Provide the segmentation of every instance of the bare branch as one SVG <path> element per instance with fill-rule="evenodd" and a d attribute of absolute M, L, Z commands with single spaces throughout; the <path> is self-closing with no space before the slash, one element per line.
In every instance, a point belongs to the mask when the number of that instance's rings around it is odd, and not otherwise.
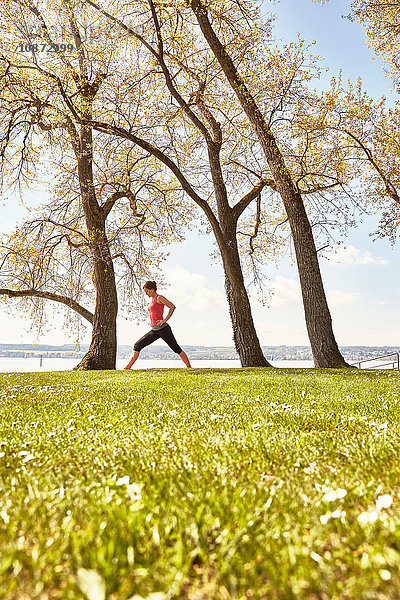
<path fill-rule="evenodd" d="M 395 187 L 384 173 L 383 171 L 374 158 L 372 153 L 370 149 L 365 146 L 358 137 L 348 130 L 344 129 L 345 133 L 354 140 L 361 149 L 362 149 L 370 163 L 381 178 L 384 184 L 387 193 L 395 202 L 400 204 L 400 198 L 398 193 Z"/>
<path fill-rule="evenodd" d="M 114 205 L 117 200 L 125 197 L 129 200 L 130 206 L 133 212 L 134 216 L 142 217 L 143 215 L 142 213 L 138 213 L 136 203 L 136 197 L 134 193 L 130 190 L 125 189 L 125 190 L 113 193 L 102 206 L 103 211 L 105 218 L 106 218 L 112 209 Z"/>
<path fill-rule="evenodd" d="M 213 226 L 219 227 L 218 221 L 207 202 L 199 196 L 173 160 L 169 158 L 166 154 L 148 142 L 123 128 L 118 126 L 97 121 L 90 121 L 90 124 L 95 130 L 115 135 L 131 141 L 144 150 L 155 157 L 168 167 L 175 176 L 181 185 L 183 189 L 196 204 L 203 209 Z"/>
<path fill-rule="evenodd" d="M 6 295 L 10 298 L 33 297 L 46 299 L 61 303 L 72 309 L 92 324 L 93 324 L 94 315 L 71 298 L 53 293 L 37 290 L 20 290 L 0 289 L 0 295 Z"/>
<path fill-rule="evenodd" d="M 261 220 L 261 194 L 260 192 L 257 196 L 256 222 L 255 223 L 254 229 L 254 233 L 251 235 L 249 245 L 250 243 L 250 251 L 249 253 L 250 255 L 254 253 L 254 249 L 253 242 L 256 238 L 258 234 L 260 224 Z"/>
<path fill-rule="evenodd" d="M 251 191 L 246 194 L 232 209 L 233 218 L 238 219 L 243 212 L 251 202 L 253 200 L 261 193 L 261 190 L 267 186 L 276 191 L 276 185 L 274 181 L 270 179 L 266 180 L 262 178 L 254 187 Z"/>
<path fill-rule="evenodd" d="M 156 32 L 158 43 L 158 50 L 156 50 L 139 34 L 126 25 L 119 19 L 113 16 L 103 9 L 96 3 L 91 0 L 85 0 L 85 2 L 97 10 L 108 19 L 116 23 L 124 29 L 130 35 L 134 37 L 146 47 L 156 59 L 162 70 L 168 90 L 178 103 L 185 111 L 188 116 L 193 123 L 202 134 L 206 140 L 212 141 L 210 134 L 205 126 L 191 109 L 189 103 L 185 101 L 173 83 L 173 79 L 164 59 L 163 43 L 160 25 L 155 8 L 152 0 L 148 0 Z"/>

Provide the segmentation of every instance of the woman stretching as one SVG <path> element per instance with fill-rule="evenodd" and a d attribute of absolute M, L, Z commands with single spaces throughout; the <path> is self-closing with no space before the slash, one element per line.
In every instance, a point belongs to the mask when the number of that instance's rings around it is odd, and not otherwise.
<path fill-rule="evenodd" d="M 148 309 L 150 314 L 151 330 L 147 333 L 134 344 L 134 351 L 125 369 L 129 370 L 138 358 L 141 350 L 152 343 L 161 337 L 175 353 L 177 353 L 188 369 L 192 367 L 186 354 L 178 344 L 172 332 L 171 328 L 167 323 L 175 309 L 174 304 L 156 292 L 157 288 L 156 282 L 152 281 L 147 281 L 143 288 L 146 295 L 152 299 Z M 164 305 L 169 308 L 168 314 L 163 318 Z"/>

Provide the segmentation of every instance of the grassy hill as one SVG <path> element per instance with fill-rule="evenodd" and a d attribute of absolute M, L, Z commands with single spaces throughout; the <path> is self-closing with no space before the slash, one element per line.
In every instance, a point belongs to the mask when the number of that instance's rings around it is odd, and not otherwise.
<path fill-rule="evenodd" d="M 400 465 L 400 374 L 391 372 L 243 369 L 182 371 L 161 370 L 124 372 L 5 374 L 0 376 L 0 597 L 6 599 L 124 600 L 186 598 L 191 599 L 368 600 L 400 598 Z"/>

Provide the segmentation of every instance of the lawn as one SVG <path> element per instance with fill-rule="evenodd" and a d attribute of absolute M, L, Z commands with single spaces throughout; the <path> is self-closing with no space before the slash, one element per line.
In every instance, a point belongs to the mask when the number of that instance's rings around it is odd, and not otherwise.
<path fill-rule="evenodd" d="M 5 600 L 54 599 L 89 600 L 174 599 L 372 600 L 400 598 L 400 377 L 398 372 L 379 372 L 256 369 L 147 371 L 78 373 L 0 374 L 0 597 Z"/>

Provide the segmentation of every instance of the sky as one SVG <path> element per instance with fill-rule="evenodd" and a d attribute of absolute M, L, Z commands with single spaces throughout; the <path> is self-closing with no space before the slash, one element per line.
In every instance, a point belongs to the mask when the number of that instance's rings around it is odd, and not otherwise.
<path fill-rule="evenodd" d="M 370 234 L 377 228 L 378 216 L 364 217 L 358 228 L 351 229 L 344 243 L 331 253 L 329 260 L 321 259 L 321 269 L 333 321 L 334 332 L 339 345 L 400 346 L 400 320 L 398 308 L 400 299 L 400 246 L 392 247 L 387 239 L 373 240 Z M 170 323 L 180 345 L 233 346 L 232 332 L 224 286 L 224 277 L 220 263 L 209 256 L 214 249 L 211 237 L 191 232 L 184 243 L 171 245 L 168 249 L 169 255 L 163 266 L 163 273 L 166 285 L 158 290 L 177 306 Z M 366 90 L 374 97 L 384 95 L 394 98 L 389 79 L 384 76 L 380 62 L 373 59 L 373 52 L 366 46 L 364 31 L 359 25 L 344 18 L 350 11 L 350 0 L 332 0 L 322 7 L 311 0 L 282 0 L 278 3 L 263 2 L 266 9 L 273 7 L 277 14 L 275 31 L 278 37 L 286 41 L 296 40 L 298 31 L 307 42 L 316 41 L 314 52 L 322 57 L 331 70 L 326 80 L 342 71 L 344 78 L 354 80 L 361 75 Z M 287 256 L 276 265 L 266 262 L 262 267 L 267 280 L 268 305 L 259 303 L 256 291 L 249 287 L 255 324 L 262 345 L 309 345 L 306 329 L 297 272 L 293 258 Z M 55 344 L 72 343 L 76 340 L 62 329 L 62 320 L 54 318 L 45 334 L 38 338 L 34 331 L 30 331 L 26 315 L 6 314 L 2 311 L 0 315 L 0 343 Z M 147 320 L 137 321 L 140 315 L 136 306 L 131 307 L 132 320 L 118 319 L 118 344 L 132 344 L 148 330 Z M 25 210 L 13 201 L 3 202 L 1 231 L 9 231 Z M 91 340 L 88 330 L 81 342 Z"/>

